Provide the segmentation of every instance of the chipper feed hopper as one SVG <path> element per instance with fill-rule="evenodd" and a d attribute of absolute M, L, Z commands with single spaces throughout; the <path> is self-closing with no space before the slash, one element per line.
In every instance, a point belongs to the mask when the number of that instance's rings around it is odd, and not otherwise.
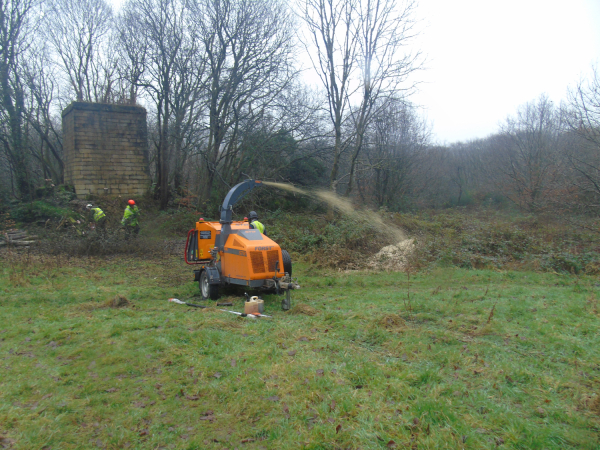
<path fill-rule="evenodd" d="M 197 222 L 195 229 L 189 231 L 186 246 L 185 261 L 189 264 L 199 265 L 198 269 L 194 271 L 195 281 L 199 281 L 202 298 L 216 300 L 219 296 L 219 288 L 228 285 L 234 285 L 271 290 L 287 294 L 282 303 L 283 309 L 290 309 L 290 291 L 301 287 L 292 281 L 292 265 L 289 253 L 281 249 L 279 245 L 257 229 L 252 229 L 247 219 L 240 221 L 232 221 L 233 206 L 243 195 L 252 189 L 262 185 L 261 181 L 250 179 L 238 184 L 231 189 L 225 198 L 221 208 L 219 222 L 205 221 L 201 219 Z"/>

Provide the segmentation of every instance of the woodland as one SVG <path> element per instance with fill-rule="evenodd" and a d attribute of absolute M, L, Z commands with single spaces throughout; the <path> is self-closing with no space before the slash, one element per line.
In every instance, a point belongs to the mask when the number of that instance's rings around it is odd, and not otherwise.
<path fill-rule="evenodd" d="M 73 101 L 139 105 L 147 108 L 151 195 L 163 209 L 181 202 L 196 208 L 216 205 L 231 186 L 248 177 L 330 189 L 369 208 L 401 211 L 485 204 L 509 204 L 523 211 L 596 214 L 600 192 L 600 77 L 595 70 L 569 89 L 568 100 L 558 105 L 544 94 L 517 108 L 489 137 L 441 145 L 433 141 L 431 127 L 421 109 L 411 101 L 423 73 L 425 58 L 413 43 L 419 31 L 417 1 L 375 0 L 127 0 L 117 12 L 104 0 L 10 0 L 1 3 L 0 28 L 0 206 L 30 201 L 65 183 L 61 111 Z"/>

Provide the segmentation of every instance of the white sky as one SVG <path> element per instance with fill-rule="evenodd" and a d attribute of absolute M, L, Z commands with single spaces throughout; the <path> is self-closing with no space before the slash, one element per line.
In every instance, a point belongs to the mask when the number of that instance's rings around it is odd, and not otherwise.
<path fill-rule="evenodd" d="M 544 93 L 557 104 L 565 98 L 568 87 L 590 73 L 593 64 L 600 61 L 600 0 L 419 0 L 417 14 L 421 21 L 422 32 L 415 43 L 427 57 L 426 70 L 418 74 L 418 80 L 422 81 L 419 92 L 412 100 L 422 107 L 425 115 L 432 124 L 435 142 L 448 143 L 486 137 L 498 130 L 498 126 L 522 104 L 534 100 Z M 123 0 L 108 0 L 118 9 Z"/>
<path fill-rule="evenodd" d="M 427 70 L 418 76 L 424 81 L 413 100 L 422 105 L 433 127 L 436 140 L 441 143 L 484 137 L 497 131 L 499 123 L 516 112 L 518 106 L 533 100 L 544 92 L 557 104 L 566 97 L 567 88 L 591 72 L 591 67 L 600 57 L 600 0 L 419 0 L 418 14 L 422 18 L 424 30 L 419 39 L 419 46 L 428 57 Z"/>

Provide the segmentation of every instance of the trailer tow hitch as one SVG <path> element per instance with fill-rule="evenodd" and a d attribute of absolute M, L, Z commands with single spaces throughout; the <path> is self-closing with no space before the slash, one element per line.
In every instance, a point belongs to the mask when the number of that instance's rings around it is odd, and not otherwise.
<path fill-rule="evenodd" d="M 286 290 L 285 297 L 282 301 L 282 310 L 286 311 L 290 309 L 291 307 L 291 288 L 289 285 L 288 288 Z"/>

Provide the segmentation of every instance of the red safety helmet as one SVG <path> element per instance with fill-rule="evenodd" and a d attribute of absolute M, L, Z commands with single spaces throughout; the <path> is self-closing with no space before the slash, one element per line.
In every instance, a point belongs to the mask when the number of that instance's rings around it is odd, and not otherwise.
<path fill-rule="evenodd" d="M 131 199 L 128 201 L 129 206 L 130 205 L 133 206 L 135 205 L 135 201 Z"/>

